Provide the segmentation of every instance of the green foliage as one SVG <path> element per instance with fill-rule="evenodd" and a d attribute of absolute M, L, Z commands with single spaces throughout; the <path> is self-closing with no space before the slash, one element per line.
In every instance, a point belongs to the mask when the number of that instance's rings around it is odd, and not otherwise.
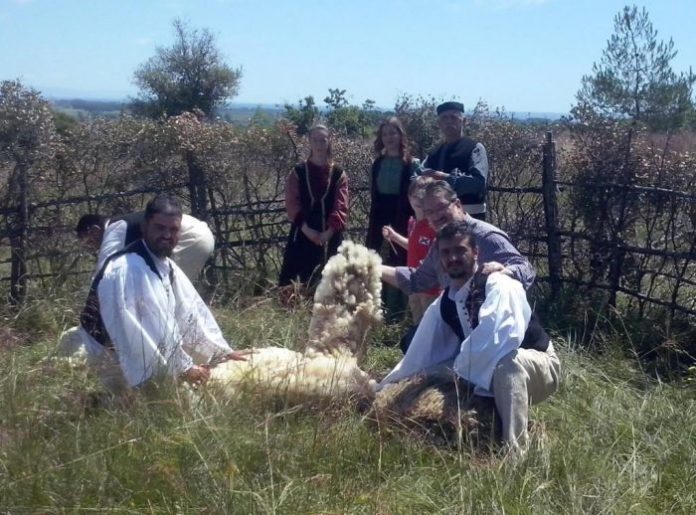
<path fill-rule="evenodd" d="M 48 102 L 42 98 L 41 94 L 33 89 L 24 87 L 19 81 L 1 81 L 0 86 L 0 166 L 7 160 L 15 165 L 27 169 L 53 156 L 55 149 L 56 137 L 52 111 Z"/>
<path fill-rule="evenodd" d="M 121 101 L 89 100 L 85 99 L 52 99 L 52 103 L 56 111 L 61 112 L 80 119 L 84 119 L 92 117 L 105 117 L 114 118 L 119 116 L 123 111 L 126 105 Z"/>
<path fill-rule="evenodd" d="M 344 134 L 355 137 L 356 136 L 366 137 L 370 132 L 369 122 L 365 116 L 363 110 L 357 106 L 346 106 L 327 112 L 327 121 L 330 127 Z"/>
<path fill-rule="evenodd" d="M 424 157 L 437 143 L 439 136 L 439 130 L 437 127 L 436 106 L 441 102 L 433 97 L 426 98 L 421 96 L 415 97 L 411 95 L 405 94 L 397 99 L 394 110 L 396 116 L 400 119 L 411 142 L 411 151 L 414 156 Z"/>
<path fill-rule="evenodd" d="M 563 178 L 574 185 L 558 195 L 562 226 L 575 234 L 572 241 L 564 244 L 564 276 L 578 286 L 566 296 L 568 314 L 579 311 L 579 316 L 597 320 L 599 324 L 623 320 L 629 332 L 637 335 L 633 346 L 640 357 L 672 362 L 670 367 L 678 368 L 688 356 L 679 353 L 695 354 L 692 316 L 689 330 L 684 330 L 674 311 L 665 318 L 665 312 L 650 301 L 690 307 L 693 296 L 693 272 L 687 264 L 696 249 L 696 242 L 693 237 L 696 212 L 693 199 L 688 196 L 669 194 L 668 190 L 690 192 L 696 187 L 696 160 L 693 154 L 682 152 L 678 145 L 673 147 L 672 137 L 656 138 L 647 132 L 647 127 L 588 112 L 581 122 L 567 125 L 569 141 L 561 153 Z M 655 350 L 674 339 L 682 342 L 678 344 L 670 343 L 659 352 Z M 662 350 L 671 357 L 663 360 Z"/>
<path fill-rule="evenodd" d="M 660 41 L 645 8 L 639 11 L 636 6 L 627 6 L 614 17 L 614 33 L 609 39 L 600 62 L 593 65 L 593 73 L 582 78 L 582 87 L 577 95 L 578 104 L 572 113 L 581 120 L 591 113 L 643 122 L 653 129 L 664 129 L 682 127 L 693 113 L 692 89 L 696 76 L 691 71 L 677 75 L 669 64 L 678 53 L 671 38 L 668 42 Z"/>
<path fill-rule="evenodd" d="M 350 105 L 346 97 L 346 89 L 330 88 L 329 95 L 323 99 L 329 108 L 326 116 L 328 125 L 340 133 L 353 137 L 358 136 L 364 138 L 370 134 L 372 129 L 378 121 L 380 113 L 375 107 L 374 101 L 367 99 L 362 106 Z"/>
<path fill-rule="evenodd" d="M 328 97 L 323 98 L 328 107 L 325 117 L 327 125 L 340 134 L 352 137 L 367 137 L 379 119 L 380 113 L 376 108 L 374 101 L 368 99 L 364 102 L 362 107 L 350 105 L 346 97 L 346 89 L 330 88 Z M 309 95 L 298 102 L 297 107 L 285 103 L 285 118 L 294 124 L 299 135 L 306 135 L 310 127 L 320 121 L 320 111 L 316 104 L 313 96 Z"/>
<path fill-rule="evenodd" d="M 324 102 L 328 105 L 330 109 L 335 110 L 340 109 L 349 105 L 349 103 L 346 97 L 346 90 L 337 88 L 329 88 L 329 95 L 324 98 Z"/>
<path fill-rule="evenodd" d="M 53 110 L 53 121 L 57 132 L 62 136 L 65 136 L 78 127 L 79 121 L 77 118 L 63 111 Z"/>
<path fill-rule="evenodd" d="M 253 115 L 249 121 L 250 125 L 260 126 L 268 128 L 272 127 L 276 119 L 266 111 L 261 108 L 261 106 L 257 106 L 256 110 L 254 111 Z"/>
<path fill-rule="evenodd" d="M 40 187 L 60 175 L 54 166 L 54 159 L 60 145 L 50 105 L 36 90 L 25 88 L 19 81 L 2 81 L 0 85 L 0 200 L 0 208 L 6 208 L 9 215 L 5 219 L 5 226 L 11 245 L 11 280 L 9 300 L 14 303 L 20 303 L 26 296 L 27 251 L 29 247 L 27 239 L 26 228 L 28 224 L 30 209 L 29 205 L 40 197 Z"/>
<path fill-rule="evenodd" d="M 167 190 L 181 196 L 188 212 L 201 213 L 216 235 L 215 274 L 208 277 L 219 298 L 234 298 L 242 292 L 258 294 L 275 282 L 289 225 L 282 205 L 284 180 L 295 163 L 307 155 L 307 143 L 285 119 L 269 125 L 267 120 L 257 120 L 244 129 L 219 120 L 210 121 L 189 113 L 158 121 L 124 115 L 114 119 L 97 118 L 72 122 L 56 130 L 54 115 L 38 94 L 7 83 L 2 105 L 0 169 L 3 209 L 18 206 L 17 162 L 32 163 L 28 173 L 29 228 L 26 239 L 29 300 L 83 285 L 92 271 L 93 257 L 81 251 L 71 231 L 81 213 L 100 212 L 109 215 L 141 209 L 153 190 Z M 656 136 L 622 121 L 596 115 L 564 126 L 558 150 L 559 171 L 564 181 L 579 182 L 579 187 L 564 186 L 559 193 L 561 230 L 566 234 L 580 233 L 580 237 L 564 236 L 563 271 L 581 297 L 572 299 L 578 315 L 568 324 L 582 325 L 586 305 L 603 314 L 609 301 L 629 320 L 635 314 L 660 327 L 664 342 L 690 333 L 663 322 L 671 319 L 668 302 L 690 307 L 693 294 L 693 259 L 661 257 L 659 251 L 694 256 L 696 205 L 688 196 L 638 190 L 622 191 L 606 184 L 619 183 L 635 188 L 651 187 L 688 192 L 696 190 L 694 139 L 690 133 Z M 547 274 L 544 212 L 540 195 L 521 191 L 540 187 L 540 144 L 544 127 L 518 123 L 501 111 L 492 111 L 481 101 L 471 113 L 465 130 L 474 138 L 485 143 L 491 165 L 489 183 L 505 191 L 491 191 L 487 199 L 490 221 L 505 230 L 522 253 L 530 257 L 541 279 Z M 335 159 L 348 173 L 352 198 L 347 236 L 361 242 L 370 207 L 369 172 L 374 155 L 370 140 L 336 131 L 333 142 Z M 435 99 L 402 98 L 396 107 L 415 142 L 413 154 L 422 156 L 436 141 Z M 19 233 L 14 210 L 2 220 L 3 237 Z M 0 251 L 0 277 L 10 276 L 10 245 Z M 345 92 L 334 90 L 334 105 L 344 105 Z M 613 300 L 600 288 L 616 286 L 618 293 Z M 622 297 L 621 289 L 640 292 L 639 298 Z M 621 247 L 646 248 L 648 253 L 619 251 Z M 373 103 L 365 102 L 362 111 L 378 114 Z M 193 191 L 191 177 L 201 178 L 201 186 Z M 668 305 L 657 307 L 646 296 Z M 640 351 L 651 348 L 647 338 Z M 65 205 L 51 204 L 65 198 Z"/>
<path fill-rule="evenodd" d="M 315 124 L 319 117 L 319 110 L 312 95 L 310 95 L 298 101 L 298 107 L 295 107 L 289 104 L 284 105 L 285 112 L 284 117 L 295 125 L 297 133 L 302 136 L 306 135 L 311 127 Z"/>
<path fill-rule="evenodd" d="M 215 109 L 237 94 L 242 72 L 226 64 L 217 48 L 214 36 L 206 29 L 201 32 L 189 29 L 183 21 L 178 19 L 173 22 L 175 40 L 172 46 L 167 48 L 161 47 L 156 50 L 156 54 L 139 67 L 134 74 L 134 82 L 140 89 L 140 96 L 132 102 L 132 108 L 138 114 L 154 118 L 178 115 L 187 111 L 199 110 L 208 115 L 212 115 Z"/>

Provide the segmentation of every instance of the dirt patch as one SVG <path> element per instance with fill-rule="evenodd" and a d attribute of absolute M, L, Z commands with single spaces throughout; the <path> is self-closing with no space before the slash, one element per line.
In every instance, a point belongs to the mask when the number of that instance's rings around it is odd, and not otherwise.
<path fill-rule="evenodd" d="M 21 345 L 26 345 L 29 341 L 29 336 L 23 333 L 17 331 L 10 327 L 0 327 L 0 351 L 10 350 Z"/>

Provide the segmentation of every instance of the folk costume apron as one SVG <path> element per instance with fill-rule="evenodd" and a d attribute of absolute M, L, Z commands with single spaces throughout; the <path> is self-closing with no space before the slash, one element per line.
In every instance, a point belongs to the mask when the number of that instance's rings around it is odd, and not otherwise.
<path fill-rule="evenodd" d="M 340 168 L 330 165 L 329 170 L 329 180 L 326 189 L 321 196 L 312 191 L 307 162 L 295 167 L 300 189 L 300 197 L 302 208 L 302 217 L 300 222 L 293 222 L 287 242 L 279 279 L 279 286 L 287 286 L 293 281 L 298 281 L 313 286 L 317 284 L 321 275 L 321 271 L 328 258 L 335 254 L 343 238 L 342 231 L 336 232 L 326 245 L 318 246 L 307 238 L 301 231 L 302 224 L 306 222 L 310 228 L 322 232 L 328 228 L 327 223 L 333 208 L 336 194 L 337 184 L 343 173 Z"/>

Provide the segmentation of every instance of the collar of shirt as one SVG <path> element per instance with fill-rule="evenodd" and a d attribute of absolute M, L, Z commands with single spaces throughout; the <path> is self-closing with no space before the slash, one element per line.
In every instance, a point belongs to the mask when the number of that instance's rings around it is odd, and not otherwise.
<path fill-rule="evenodd" d="M 455 304 L 459 320 L 465 337 L 469 336 L 473 330 L 472 324 L 470 318 L 469 313 L 466 307 L 466 301 L 469 295 L 472 281 L 478 267 L 476 263 L 474 265 L 474 272 L 472 275 L 459 289 L 455 291 L 451 288 L 449 289 L 448 294 L 449 298 L 456 303 Z"/>
<path fill-rule="evenodd" d="M 171 268 L 168 257 L 162 258 L 158 257 L 151 251 L 143 239 L 143 244 L 146 249 L 152 258 L 162 279 L 164 283 L 169 283 Z"/>
<path fill-rule="evenodd" d="M 448 291 L 448 295 L 450 299 L 457 303 L 465 301 L 469 293 L 470 287 L 473 278 L 473 274 L 459 289 L 455 291 L 452 287 Z"/>

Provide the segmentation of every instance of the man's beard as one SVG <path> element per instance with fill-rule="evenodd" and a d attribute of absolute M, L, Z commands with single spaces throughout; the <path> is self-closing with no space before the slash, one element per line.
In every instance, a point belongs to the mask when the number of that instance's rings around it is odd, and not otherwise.
<path fill-rule="evenodd" d="M 464 263 L 459 266 L 453 267 L 446 270 L 449 277 L 453 279 L 466 279 L 473 275 L 473 267 L 466 266 Z"/>
<path fill-rule="evenodd" d="M 173 247 L 165 243 L 156 244 L 149 246 L 153 254 L 159 258 L 167 258 L 172 256 L 173 252 Z"/>

